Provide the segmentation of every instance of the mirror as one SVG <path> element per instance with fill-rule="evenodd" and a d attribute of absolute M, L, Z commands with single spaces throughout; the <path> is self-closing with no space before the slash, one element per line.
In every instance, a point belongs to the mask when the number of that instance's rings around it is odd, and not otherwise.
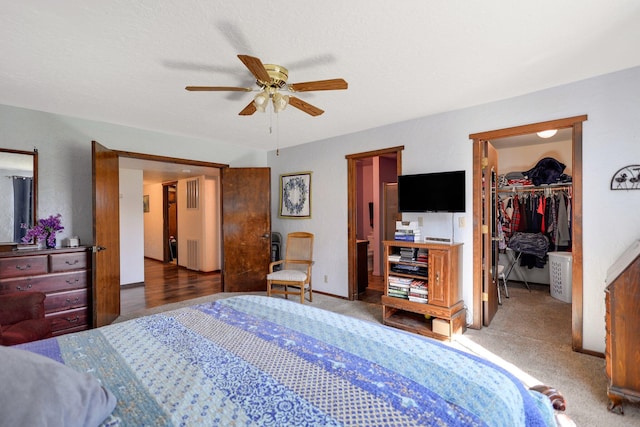
<path fill-rule="evenodd" d="M 27 230 L 21 224 L 26 224 L 27 228 L 31 227 L 35 222 L 36 218 L 37 194 L 37 149 L 32 152 L 8 149 L 0 149 L 0 243 L 20 243 Z"/>

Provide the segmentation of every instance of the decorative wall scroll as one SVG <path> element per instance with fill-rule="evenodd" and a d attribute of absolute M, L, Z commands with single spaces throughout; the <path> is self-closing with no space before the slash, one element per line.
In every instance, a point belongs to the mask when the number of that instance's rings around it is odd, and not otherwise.
<path fill-rule="evenodd" d="M 280 203 L 279 216 L 283 218 L 293 218 L 298 219 L 311 217 L 311 172 L 297 172 L 299 173 L 286 174 L 280 175 Z"/>
<path fill-rule="evenodd" d="M 640 165 L 630 165 L 622 168 L 616 172 L 612 178 L 611 183 L 611 190 L 640 190 Z"/>

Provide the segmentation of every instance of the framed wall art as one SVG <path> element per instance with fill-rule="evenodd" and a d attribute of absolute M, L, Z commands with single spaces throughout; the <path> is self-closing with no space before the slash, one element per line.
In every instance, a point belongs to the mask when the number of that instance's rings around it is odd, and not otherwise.
<path fill-rule="evenodd" d="M 611 180 L 611 190 L 640 190 L 640 165 L 637 164 L 633 165 L 629 165 L 622 168 L 615 173 Z"/>
<path fill-rule="evenodd" d="M 311 217 L 311 172 L 297 172 L 299 173 L 286 174 L 280 175 L 280 201 L 279 216 L 282 218 L 302 219 Z"/>
<path fill-rule="evenodd" d="M 149 195 L 143 195 L 143 212 L 148 213 L 150 208 L 149 207 Z"/>

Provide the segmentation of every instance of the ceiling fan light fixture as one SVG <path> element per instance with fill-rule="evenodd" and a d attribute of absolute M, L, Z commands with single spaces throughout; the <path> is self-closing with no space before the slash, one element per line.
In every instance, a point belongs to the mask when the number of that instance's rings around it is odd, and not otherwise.
<path fill-rule="evenodd" d="M 548 130 L 537 132 L 537 134 L 540 138 L 544 138 L 545 139 L 553 137 L 557 132 L 557 129 L 550 129 L 552 130 Z"/>
<path fill-rule="evenodd" d="M 256 108 L 256 110 L 261 112 L 265 112 L 269 99 L 269 95 L 265 92 L 267 91 L 263 91 L 259 93 L 254 97 L 254 104 Z"/>
<path fill-rule="evenodd" d="M 279 92 L 275 92 L 273 96 L 273 104 L 274 110 L 277 114 L 278 113 L 284 110 L 288 104 L 289 100 L 289 96 L 287 95 L 283 95 Z"/>

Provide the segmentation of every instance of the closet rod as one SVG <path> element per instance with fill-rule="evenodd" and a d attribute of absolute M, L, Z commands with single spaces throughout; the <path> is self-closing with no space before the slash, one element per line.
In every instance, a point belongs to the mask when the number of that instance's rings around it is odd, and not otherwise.
<path fill-rule="evenodd" d="M 547 186 L 543 187 L 537 186 L 511 186 L 508 188 L 498 188 L 497 191 L 499 193 L 520 193 L 533 192 L 556 191 L 562 191 L 572 189 L 572 185 L 563 185 L 559 186 Z"/>

